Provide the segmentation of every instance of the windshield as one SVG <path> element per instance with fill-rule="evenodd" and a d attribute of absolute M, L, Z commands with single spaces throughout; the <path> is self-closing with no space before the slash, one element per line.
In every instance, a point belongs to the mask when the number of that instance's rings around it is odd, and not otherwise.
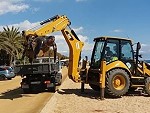
<path fill-rule="evenodd" d="M 100 63 L 101 56 L 103 49 L 104 45 L 104 41 L 98 41 L 100 42 L 96 42 L 95 47 L 93 53 L 92 61 L 90 62 L 92 62 L 91 65 L 91 66 L 95 67 L 99 67 Z"/>

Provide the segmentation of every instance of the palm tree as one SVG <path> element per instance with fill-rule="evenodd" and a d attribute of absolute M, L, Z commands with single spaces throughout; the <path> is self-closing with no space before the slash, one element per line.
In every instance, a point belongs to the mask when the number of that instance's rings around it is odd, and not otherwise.
<path fill-rule="evenodd" d="M 3 50 L 1 49 L 8 51 L 6 52 L 10 52 L 12 51 L 8 48 L 11 47 L 8 43 L 7 45 L 8 42 L 8 39 L 5 37 L 3 37 L 3 33 L 1 31 L 0 36 L 0 50 Z"/>
<path fill-rule="evenodd" d="M 10 51 L 11 46 L 12 45 L 8 44 L 8 38 L 4 37 L 3 36 L 2 32 L 0 32 L 0 65 L 4 65 L 7 61 L 6 59 L 9 59 L 7 58 L 8 54 L 7 53 L 11 54 L 11 49 Z"/>
<path fill-rule="evenodd" d="M 0 38 L 0 49 L 7 50 L 5 51 L 9 54 L 10 58 L 10 63 L 15 56 L 18 60 L 21 54 L 23 49 L 23 45 L 22 44 L 24 41 L 24 39 L 21 35 L 19 31 L 19 28 L 14 28 L 13 25 L 10 29 L 7 25 L 6 29 L 5 26 L 3 29 L 5 30 L 1 33 Z M 4 44 L 1 44 L 2 43 Z"/>

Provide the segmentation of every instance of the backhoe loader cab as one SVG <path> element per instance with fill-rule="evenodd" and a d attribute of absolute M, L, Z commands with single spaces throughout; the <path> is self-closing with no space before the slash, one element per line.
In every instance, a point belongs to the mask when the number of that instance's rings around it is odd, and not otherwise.
<path fill-rule="evenodd" d="M 91 62 L 90 67 L 88 71 L 87 77 L 87 81 L 93 90 L 99 91 L 101 88 L 101 95 L 104 96 L 103 92 L 105 92 L 110 95 L 115 96 L 121 96 L 125 94 L 130 90 L 134 90 L 139 87 L 142 87 L 146 93 L 150 95 L 150 67 L 147 63 L 138 60 L 139 54 L 139 50 L 141 47 L 139 41 L 137 44 L 136 51 L 136 55 L 135 53 L 132 46 L 132 40 L 123 38 L 111 37 L 100 37 L 94 39 L 95 43 L 91 59 Z"/>
<path fill-rule="evenodd" d="M 99 68 L 100 66 L 101 61 L 104 59 L 105 59 L 107 64 L 109 64 L 117 60 L 121 61 L 125 63 L 132 61 L 134 61 L 134 52 L 132 46 L 132 41 L 129 39 L 118 38 L 116 37 L 117 38 L 109 37 L 102 37 L 98 38 L 94 38 L 95 44 L 93 51 L 91 62 L 92 62 L 91 65 L 92 68 Z"/>

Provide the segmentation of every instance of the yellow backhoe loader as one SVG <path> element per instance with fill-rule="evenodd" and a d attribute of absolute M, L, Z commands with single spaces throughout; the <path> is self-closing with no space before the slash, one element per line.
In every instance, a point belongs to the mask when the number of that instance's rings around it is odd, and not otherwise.
<path fill-rule="evenodd" d="M 94 39 L 95 43 L 93 50 L 89 69 L 87 69 L 85 63 L 83 66 L 79 71 L 78 64 L 82 48 L 84 44 L 85 43 L 81 42 L 75 33 L 70 27 L 71 22 L 70 21 L 65 15 L 57 15 L 40 23 L 42 25 L 36 30 L 32 30 L 32 29 L 24 31 L 23 34 L 25 38 L 34 37 L 39 37 L 44 36 L 53 32 L 60 31 L 61 31 L 68 45 L 69 49 L 69 63 L 68 74 L 69 78 L 75 82 L 80 82 L 82 83 L 81 88 L 82 91 L 84 91 L 84 85 L 85 83 L 89 84 L 92 89 L 98 91 L 100 91 L 100 98 L 104 100 L 104 93 L 106 93 L 112 96 L 121 96 L 125 94 L 130 90 L 134 90 L 139 87 L 143 88 L 143 90 L 146 94 L 150 95 L 150 67 L 147 63 L 143 61 L 139 61 L 139 51 L 141 47 L 140 43 L 138 42 L 136 47 L 136 51 L 133 50 L 133 45 L 132 40 L 123 38 L 105 36 L 96 38 Z"/>

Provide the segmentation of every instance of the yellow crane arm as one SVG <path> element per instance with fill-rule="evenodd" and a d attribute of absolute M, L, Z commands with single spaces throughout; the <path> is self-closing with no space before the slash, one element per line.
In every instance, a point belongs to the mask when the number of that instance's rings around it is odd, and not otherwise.
<path fill-rule="evenodd" d="M 84 45 L 84 43 L 80 41 L 76 34 L 75 33 L 69 26 L 71 23 L 69 19 L 64 15 L 61 16 L 57 15 L 40 23 L 41 26 L 38 29 L 34 30 L 30 29 L 32 30 L 23 31 L 23 35 L 26 37 L 31 36 L 44 36 L 53 32 L 60 31 L 61 31 L 68 45 L 69 49 L 69 63 L 68 74 L 69 78 L 73 80 L 75 82 L 79 82 L 80 80 L 79 72 L 78 68 L 78 64 L 80 57 L 80 53 L 81 55 L 82 48 Z"/>
<path fill-rule="evenodd" d="M 53 32 L 60 31 L 63 29 L 64 29 L 71 24 L 69 20 L 66 16 L 62 15 L 62 16 L 57 15 L 44 21 L 40 22 L 40 26 L 36 27 L 38 28 L 34 30 L 34 28 L 32 29 L 30 29 L 26 31 L 24 31 L 26 36 L 31 35 L 44 36 Z"/>

